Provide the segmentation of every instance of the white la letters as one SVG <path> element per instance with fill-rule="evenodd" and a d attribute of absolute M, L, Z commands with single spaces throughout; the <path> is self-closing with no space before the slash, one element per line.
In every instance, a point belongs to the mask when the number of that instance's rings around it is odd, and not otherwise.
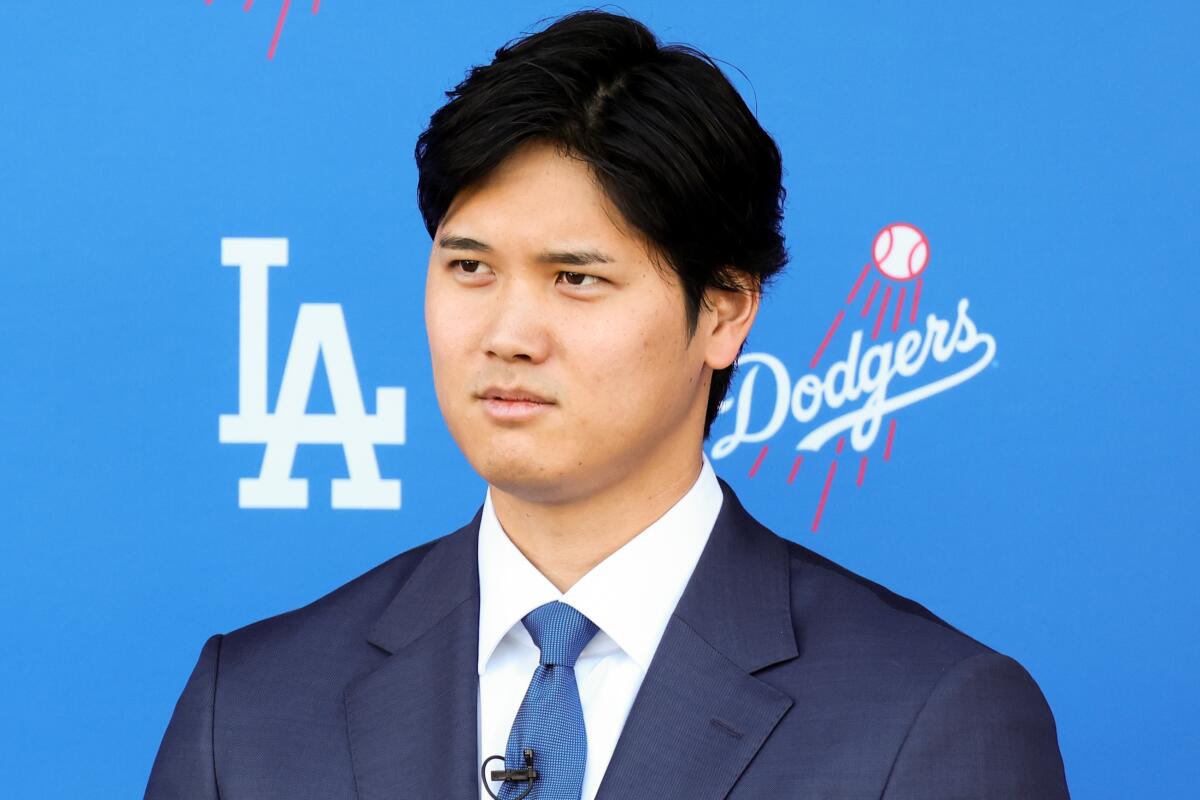
<path fill-rule="evenodd" d="M 331 506 L 336 509 L 399 509 L 401 503 L 400 480 L 381 478 L 374 449 L 375 444 L 404 444 L 406 426 L 404 387 L 381 387 L 376 389 L 376 413 L 366 414 L 341 304 L 302 303 L 297 317 L 274 413 L 267 410 L 268 269 L 288 265 L 287 238 L 222 238 L 222 265 L 240 268 L 239 371 L 239 409 L 236 415 L 219 415 L 219 442 L 267 444 L 258 477 L 239 479 L 239 508 L 306 508 L 308 504 L 308 480 L 290 477 L 298 444 L 341 444 L 346 458 L 349 478 L 331 480 Z M 306 410 L 319 355 L 325 366 L 334 408 L 333 414 L 309 414 Z"/>

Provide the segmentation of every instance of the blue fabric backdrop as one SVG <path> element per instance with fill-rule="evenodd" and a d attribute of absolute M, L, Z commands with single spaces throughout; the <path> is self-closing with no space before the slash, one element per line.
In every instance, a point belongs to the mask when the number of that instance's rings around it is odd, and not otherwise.
<path fill-rule="evenodd" d="M 281 2 L 176 2 L 0 4 L 0 335 L 5 361 L 0 402 L 4 648 L 3 756 L 8 797 L 139 797 L 173 704 L 206 636 L 302 605 L 397 552 L 456 528 L 472 516 L 485 488 L 451 441 L 435 405 L 421 313 L 428 240 L 415 207 L 414 140 L 445 91 L 507 39 L 575 6 L 554 2 L 465 3 L 294 2 L 281 25 Z M 766 525 L 916 600 L 1029 668 L 1053 706 L 1072 794 L 1081 798 L 1186 797 L 1200 781 L 1197 597 L 1196 424 L 1198 197 L 1196 7 L 1193 3 L 629 2 L 621 6 L 669 41 L 689 42 L 719 58 L 785 154 L 791 268 L 767 298 L 733 389 L 740 405 L 720 416 L 709 444 L 715 467 Z M 290 476 L 309 480 L 304 508 L 239 508 L 239 480 L 259 475 L 264 445 L 221 442 L 218 417 L 239 414 L 239 369 L 263 381 L 273 410 L 302 303 L 339 306 L 366 410 L 375 413 L 377 390 L 402 386 L 402 443 L 372 447 L 381 478 L 400 481 L 399 509 L 333 509 L 331 480 L 348 476 L 342 447 L 300 442 Z M 977 338 L 884 387 L 891 398 L 979 365 L 962 383 L 882 416 L 876 434 L 843 432 L 814 450 L 795 448 L 817 426 L 864 405 L 868 393 L 802 422 L 789 406 L 808 403 L 857 338 L 876 361 L 932 315 L 953 325 L 965 297 Z M 222 265 L 223 238 L 286 238 L 289 264 L 270 270 L 265 374 L 239 362 L 240 270 Z M 895 222 L 913 225 L 927 242 L 917 322 L 909 316 L 917 281 L 888 280 L 873 264 L 875 235 Z M 335 411 L 324 368 L 316 369 L 309 413 Z"/>

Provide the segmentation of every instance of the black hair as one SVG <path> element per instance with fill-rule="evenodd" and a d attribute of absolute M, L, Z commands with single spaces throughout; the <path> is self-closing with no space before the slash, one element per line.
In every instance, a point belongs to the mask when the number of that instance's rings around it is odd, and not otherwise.
<path fill-rule="evenodd" d="M 688 339 L 693 335 L 707 288 L 759 292 L 788 262 L 781 229 L 784 194 L 780 151 L 712 58 L 695 48 L 682 44 L 662 45 L 650 30 L 632 18 L 597 10 L 584 10 L 563 16 L 543 30 L 511 41 L 496 51 L 492 64 L 472 67 L 463 81 L 446 93 L 449 101 L 435 112 L 417 142 L 418 204 L 431 238 L 458 192 L 483 178 L 526 140 L 541 139 L 586 162 L 614 207 L 663 254 L 679 280 L 684 294 Z M 712 374 L 704 434 L 707 439 L 737 362 Z"/>

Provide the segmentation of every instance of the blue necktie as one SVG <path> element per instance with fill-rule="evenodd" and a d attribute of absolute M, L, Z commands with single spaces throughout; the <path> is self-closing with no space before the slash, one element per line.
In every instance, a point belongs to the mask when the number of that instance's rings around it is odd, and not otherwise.
<path fill-rule="evenodd" d="M 534 752 L 533 768 L 539 773 L 527 800 L 580 800 L 586 762 L 587 744 L 583 713 L 574 668 L 578 655 L 599 629 L 588 618 L 569 605 L 555 600 L 535 609 L 521 620 L 541 651 L 541 658 L 514 721 L 505 752 L 505 769 L 522 769 L 525 765 L 523 751 L 528 748 Z M 528 783 L 506 781 L 497 796 L 502 800 L 512 800 L 522 796 L 529 787 Z"/>

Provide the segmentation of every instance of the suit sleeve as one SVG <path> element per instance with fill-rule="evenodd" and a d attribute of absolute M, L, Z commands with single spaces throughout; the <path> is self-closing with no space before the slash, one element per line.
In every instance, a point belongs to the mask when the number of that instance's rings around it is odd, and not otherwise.
<path fill-rule="evenodd" d="M 936 800 L 942 798 L 977 798 L 981 800 L 1056 800 L 1069 797 L 1053 715 L 1039 687 L 1027 671 L 1011 657 L 989 652 L 966 658 L 945 673 L 930 694 L 900 747 L 881 800 Z"/>
<path fill-rule="evenodd" d="M 215 693 L 222 634 L 216 634 L 209 638 L 203 646 L 198 660 L 178 700 L 155 759 L 144 796 L 145 800 L 219 800 L 216 778 L 213 740 Z"/>

